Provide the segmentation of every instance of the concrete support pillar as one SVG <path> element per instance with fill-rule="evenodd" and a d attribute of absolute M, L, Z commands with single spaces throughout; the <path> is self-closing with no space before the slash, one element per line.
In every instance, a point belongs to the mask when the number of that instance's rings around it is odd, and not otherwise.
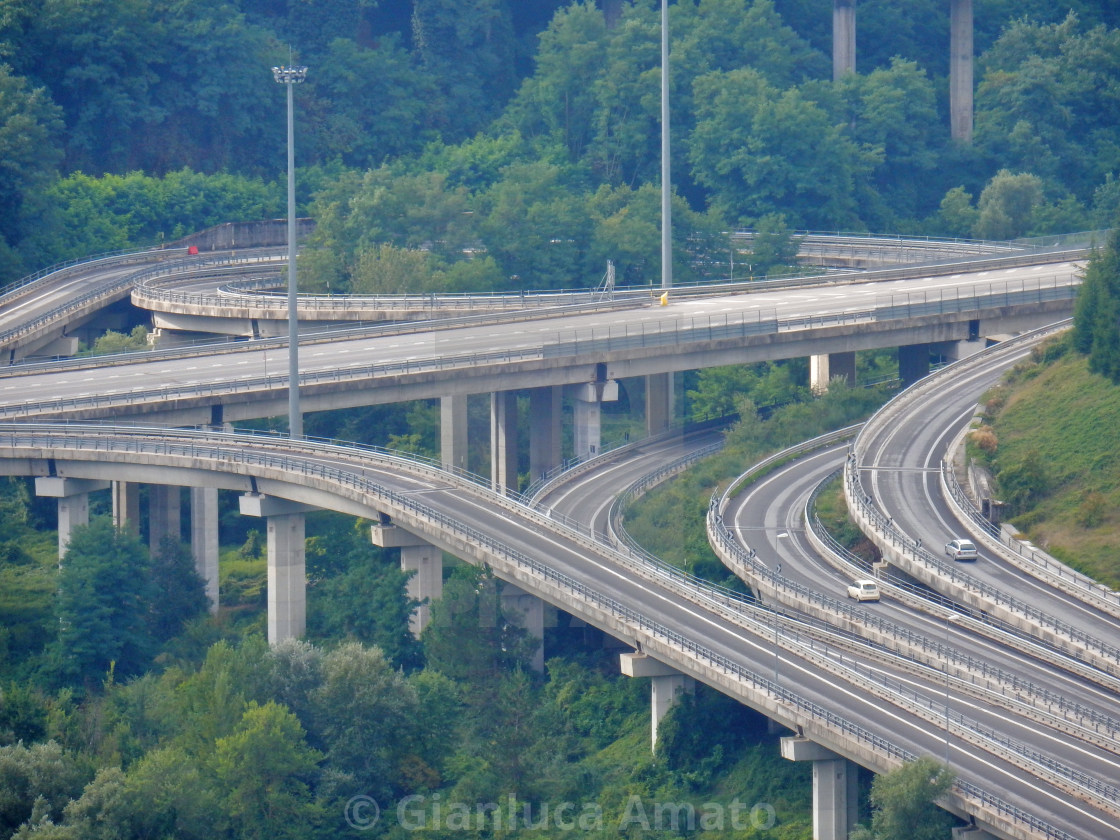
<path fill-rule="evenodd" d="M 89 524 L 89 493 L 108 488 L 110 482 L 99 480 L 56 477 L 35 477 L 35 489 L 38 496 L 57 498 L 58 526 L 58 549 L 60 561 L 64 557 L 73 527 Z"/>
<path fill-rule="evenodd" d="M 559 466 L 562 460 L 561 442 L 562 398 L 562 389 L 554 386 L 543 386 L 530 390 L 530 482 L 536 480 L 553 468 Z"/>
<path fill-rule="evenodd" d="M 203 487 L 191 488 L 190 503 L 191 527 L 191 549 L 196 571 L 205 582 L 210 612 L 216 614 L 219 608 L 219 531 L 218 488 Z"/>
<path fill-rule="evenodd" d="M 950 99 L 951 135 L 953 139 L 966 144 L 971 144 L 973 129 L 974 94 L 973 86 L 973 0 L 950 0 Z"/>
<path fill-rule="evenodd" d="M 162 542 L 165 537 L 171 537 L 177 541 L 182 539 L 180 520 L 181 512 L 181 494 L 179 486 L 161 485 L 151 485 L 149 489 L 149 550 L 153 556 L 158 554 Z"/>
<path fill-rule="evenodd" d="M 900 346 L 898 350 L 899 374 L 903 387 L 911 385 L 928 375 L 930 371 L 929 353 L 929 344 L 924 343 L 920 344 Z"/>
<path fill-rule="evenodd" d="M 134 535 L 139 535 L 140 517 L 140 502 L 139 485 L 132 482 L 113 481 L 111 485 L 113 518 L 114 526 L 119 530 L 128 532 Z"/>
<path fill-rule="evenodd" d="M 684 695 L 693 693 L 695 689 L 694 679 L 659 661 L 641 652 L 629 652 L 620 654 L 620 666 L 623 674 L 632 677 L 647 677 L 651 679 L 651 748 L 656 750 L 658 724 L 668 712 Z"/>
<path fill-rule="evenodd" d="M 410 617 L 409 623 L 412 634 L 418 638 L 430 621 L 431 613 L 431 604 L 442 596 L 442 552 L 435 546 L 426 543 L 417 545 L 401 547 L 401 569 L 406 572 L 414 572 L 407 584 L 407 596 L 420 602 Z"/>
<path fill-rule="evenodd" d="M 442 596 L 442 551 L 420 537 L 391 523 L 388 517 L 383 516 L 383 521 L 371 526 L 371 540 L 374 545 L 385 548 L 399 548 L 402 572 L 413 572 L 408 581 L 406 590 L 409 597 L 420 602 L 411 615 L 409 623 L 413 636 L 418 638 L 430 620 L 431 604 Z"/>
<path fill-rule="evenodd" d="M 518 491 L 518 412 L 516 391 L 504 391 L 491 393 L 491 488 L 504 495 Z"/>
<path fill-rule="evenodd" d="M 277 498 L 249 494 L 239 497 L 241 514 L 267 518 L 267 623 L 269 644 L 274 645 L 289 639 L 302 637 L 306 629 L 306 571 L 305 512 L 314 509 L 309 506 Z"/>
<path fill-rule="evenodd" d="M 856 0 L 833 0 L 833 75 L 834 81 L 849 73 L 854 73 L 856 69 Z"/>
<path fill-rule="evenodd" d="M 843 377 L 850 387 L 855 385 L 855 351 L 810 356 L 810 388 L 816 394 L 826 393 L 829 384 L 834 378 Z"/>
<path fill-rule="evenodd" d="M 305 516 L 301 514 L 268 516 L 267 524 L 268 640 L 270 645 L 302 636 L 306 629 L 306 571 L 305 548 Z"/>
<path fill-rule="evenodd" d="M 646 375 L 646 429 L 647 435 L 653 435 L 668 430 L 672 421 L 673 373 Z"/>
<path fill-rule="evenodd" d="M 578 458 L 592 457 L 601 451 L 601 429 L 600 422 L 602 401 L 617 401 L 618 391 L 617 381 L 609 380 L 604 382 L 587 383 L 573 388 L 574 410 L 574 424 L 573 435 L 575 455 Z"/>
<path fill-rule="evenodd" d="M 465 394 L 441 397 L 441 461 L 444 468 L 467 471 L 468 431 L 468 398 Z"/>
<path fill-rule="evenodd" d="M 782 756 L 793 761 L 813 761 L 813 840 L 847 840 L 849 832 L 858 820 L 858 767 L 846 758 L 805 738 L 794 736 L 780 739 Z"/>
<path fill-rule="evenodd" d="M 529 665 L 534 671 L 544 672 L 543 632 L 544 628 L 544 602 L 538 597 L 509 582 L 504 582 L 501 589 L 501 608 L 503 617 L 511 623 L 527 631 L 529 636 L 538 642 Z"/>

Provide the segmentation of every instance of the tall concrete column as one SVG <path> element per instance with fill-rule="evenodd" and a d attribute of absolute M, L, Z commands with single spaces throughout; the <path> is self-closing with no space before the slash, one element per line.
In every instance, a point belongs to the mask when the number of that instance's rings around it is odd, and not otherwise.
<path fill-rule="evenodd" d="M 950 0 L 950 100 L 951 134 L 953 139 L 967 144 L 971 143 L 973 130 L 974 97 L 973 80 L 973 0 Z"/>
<path fill-rule="evenodd" d="M 108 488 L 109 481 L 48 476 L 35 478 L 35 491 L 38 496 L 57 498 L 58 528 L 58 551 L 60 560 L 64 557 L 73 528 L 89 523 L 89 493 Z"/>
<path fill-rule="evenodd" d="M 530 482 L 536 480 L 553 468 L 560 465 L 562 458 L 561 442 L 562 444 L 562 388 L 553 386 L 543 386 L 530 390 Z"/>
<path fill-rule="evenodd" d="M 854 73 L 856 69 L 856 0 L 833 0 L 833 76 L 835 82 L 848 73 Z"/>
<path fill-rule="evenodd" d="M 154 557 L 158 553 L 164 537 L 170 537 L 178 541 L 182 536 L 180 521 L 181 511 L 181 494 L 179 486 L 163 485 L 151 485 L 149 489 L 149 550 Z"/>
<path fill-rule="evenodd" d="M 805 738 L 794 736 L 780 739 L 782 757 L 795 761 L 813 761 L 813 840 L 847 840 L 849 832 L 858 820 L 858 769 L 856 765 L 842 756 Z"/>
<path fill-rule="evenodd" d="M 219 533 L 218 488 L 203 487 L 191 488 L 190 503 L 191 527 L 191 549 L 196 571 L 205 582 L 210 612 L 216 614 L 219 608 Z"/>
<path fill-rule="evenodd" d="M 270 645 L 303 636 L 306 629 L 306 570 L 305 547 L 305 516 L 301 514 L 267 517 L 268 639 Z"/>
<path fill-rule="evenodd" d="M 901 346 L 898 349 L 899 375 L 904 388 L 911 385 L 928 375 L 930 370 L 929 353 L 929 345 L 925 343 Z"/>
<path fill-rule="evenodd" d="M 663 663 L 641 652 L 628 652 L 620 654 L 620 665 L 622 674 L 632 677 L 647 677 L 651 679 L 651 748 L 656 750 L 658 725 L 665 715 L 684 695 L 693 693 L 695 689 L 694 679 Z"/>
<path fill-rule="evenodd" d="M 518 413 L 516 392 L 508 391 L 491 393 L 491 488 L 504 495 L 518 490 Z"/>
<path fill-rule="evenodd" d="M 140 523 L 140 502 L 139 485 L 133 482 L 115 481 L 111 483 L 113 519 L 114 526 L 119 530 L 138 535 Z"/>
<path fill-rule="evenodd" d="M 839 353 L 816 355 L 810 357 L 810 388 L 816 394 L 826 393 L 829 384 L 833 378 L 842 377 L 846 380 L 849 386 L 855 386 L 855 351 Z"/>
<path fill-rule="evenodd" d="M 537 646 L 530 661 L 530 667 L 537 672 L 543 672 L 544 668 L 543 632 L 544 626 L 544 602 L 538 597 L 509 582 L 504 582 L 501 589 L 501 607 L 503 617 L 511 623 L 527 631 L 528 635 L 537 641 Z"/>
<path fill-rule="evenodd" d="M 431 604 L 442 596 L 443 568 L 441 550 L 423 539 L 391 523 L 388 517 L 383 516 L 381 522 L 371 526 L 371 540 L 374 545 L 385 548 L 399 548 L 402 572 L 412 572 L 406 586 L 407 595 L 420 603 L 410 615 L 409 624 L 413 636 L 418 638 L 430 620 Z"/>
<path fill-rule="evenodd" d="M 258 495 L 249 494 L 238 497 L 241 514 L 267 518 L 267 623 L 269 645 L 275 645 L 286 640 L 303 636 L 306 629 L 306 571 L 305 512 L 314 509 L 309 506 L 282 499 Z"/>
<path fill-rule="evenodd" d="M 668 430 L 672 421 L 673 373 L 646 375 L 646 431 L 649 436 Z"/>
<path fill-rule="evenodd" d="M 441 397 L 441 461 L 445 469 L 455 469 L 467 471 L 468 432 L 468 398 L 465 394 Z"/>
<path fill-rule="evenodd" d="M 602 381 L 573 387 L 574 425 L 573 433 L 574 453 L 577 458 L 584 458 L 596 455 L 601 451 L 601 402 L 617 400 L 618 389 L 616 380 Z"/>

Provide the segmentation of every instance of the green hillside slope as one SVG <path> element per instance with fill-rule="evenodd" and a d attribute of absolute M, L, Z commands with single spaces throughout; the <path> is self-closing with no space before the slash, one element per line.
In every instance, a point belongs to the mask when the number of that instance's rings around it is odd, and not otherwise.
<path fill-rule="evenodd" d="M 994 449 L 984 454 L 999 483 L 999 492 L 1017 506 L 1011 520 L 1031 541 L 1072 566 L 1115 588 L 1120 587 L 1120 389 L 1104 378 L 1089 372 L 1086 357 L 1067 351 L 1068 338 L 1062 338 L 1035 355 L 1031 361 L 1018 366 L 1005 383 L 984 397 L 985 417 L 994 436 Z"/>

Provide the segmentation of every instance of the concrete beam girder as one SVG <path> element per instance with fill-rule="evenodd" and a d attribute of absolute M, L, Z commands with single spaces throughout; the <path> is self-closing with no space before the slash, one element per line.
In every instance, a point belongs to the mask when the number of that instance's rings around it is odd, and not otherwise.
<path fill-rule="evenodd" d="M 266 517 L 302 514 L 318 510 L 317 506 L 268 495 L 250 493 L 239 497 L 239 510 L 242 515 L 258 517 Z"/>
<path fill-rule="evenodd" d="M 577 357 L 535 359 L 500 365 L 477 365 L 440 371 L 422 371 L 391 374 L 380 372 L 366 380 L 316 383 L 301 388 L 301 404 L 306 412 L 507 390 L 520 390 L 550 385 L 583 384 L 596 380 L 605 363 L 610 380 L 723 365 L 770 361 L 829 353 L 968 339 L 970 321 L 980 321 L 983 333 L 1023 331 L 1070 316 L 1072 301 L 1060 300 L 1012 308 L 1000 307 L 970 313 L 926 316 L 908 321 L 904 326 L 894 321 L 863 322 L 810 330 L 785 331 L 729 340 L 622 350 Z M 158 420 L 169 425 L 198 425 L 210 423 L 213 396 L 154 401 L 150 403 L 67 411 L 68 419 L 97 419 L 101 418 Z M 271 394 L 236 392 L 221 396 L 225 419 L 230 422 L 287 414 L 286 391 Z"/>
<path fill-rule="evenodd" d="M 109 480 L 89 478 L 53 476 L 40 476 L 35 479 L 36 496 L 61 498 L 94 492 L 110 488 Z"/>

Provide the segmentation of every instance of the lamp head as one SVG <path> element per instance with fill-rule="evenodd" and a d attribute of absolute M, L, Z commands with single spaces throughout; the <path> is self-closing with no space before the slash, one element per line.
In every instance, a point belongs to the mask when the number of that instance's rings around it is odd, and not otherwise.
<path fill-rule="evenodd" d="M 276 66 L 272 67 L 274 78 L 277 83 L 286 84 L 294 84 L 301 83 L 305 80 L 308 70 L 307 66 Z"/>

